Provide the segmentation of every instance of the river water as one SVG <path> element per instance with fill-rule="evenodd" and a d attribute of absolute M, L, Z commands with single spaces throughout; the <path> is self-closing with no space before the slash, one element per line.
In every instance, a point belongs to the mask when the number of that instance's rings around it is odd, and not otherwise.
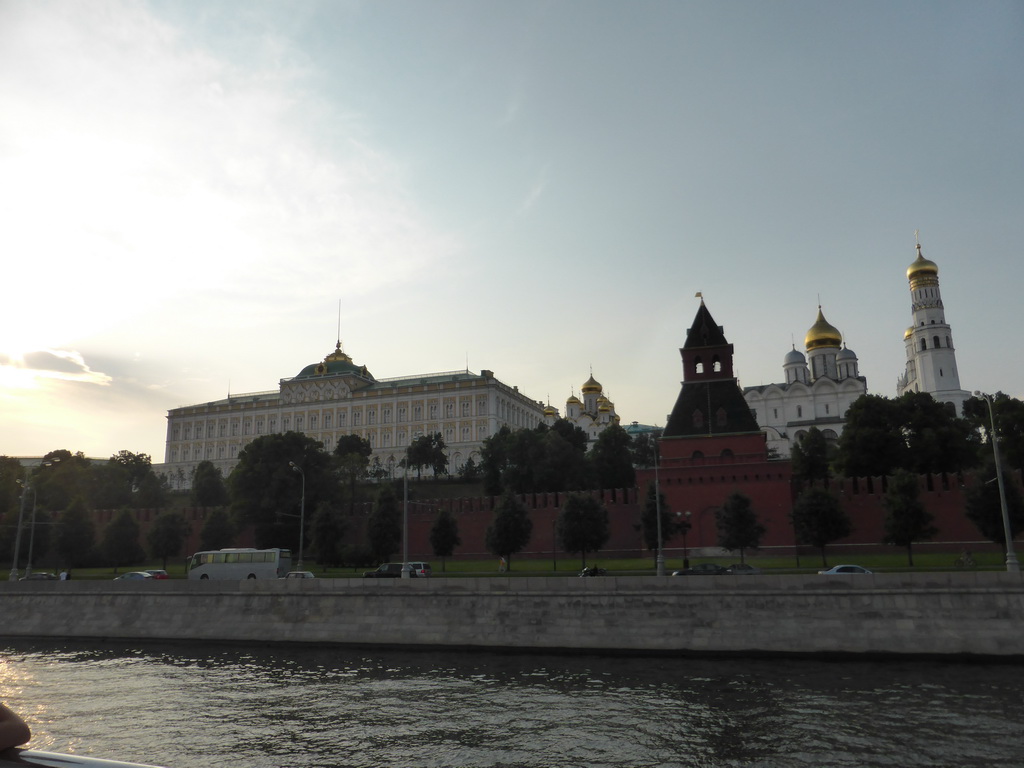
<path fill-rule="evenodd" d="M 33 643 L 0 641 L 0 698 L 24 715 L 34 729 L 33 748 L 184 768 L 354 768 L 388 766 L 574 766 L 618 768 L 716 766 L 965 766 L 1008 767 L 1024 765 L 1024 665 L 897 661 L 832 662 L 807 660 L 638 658 L 320 649 Z"/>

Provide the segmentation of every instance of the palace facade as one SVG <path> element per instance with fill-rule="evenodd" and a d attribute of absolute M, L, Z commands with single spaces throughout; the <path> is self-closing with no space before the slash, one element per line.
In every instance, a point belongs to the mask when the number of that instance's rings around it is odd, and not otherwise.
<path fill-rule="evenodd" d="M 169 410 L 164 471 L 175 488 L 190 488 L 192 473 L 200 461 L 209 460 L 227 476 L 234 467 L 243 448 L 258 436 L 293 431 L 309 435 L 331 451 L 341 436 L 353 433 L 368 440 L 383 469 L 392 470 L 416 436 L 440 433 L 447 447 L 450 472 L 458 472 L 471 458 L 478 464 L 483 441 L 505 426 L 515 429 L 535 427 L 545 419 L 543 403 L 531 399 L 512 386 L 501 383 L 490 370 L 432 373 L 377 380 L 365 366 L 356 365 L 337 342 L 336 349 L 319 362 L 308 365 L 293 377 L 280 380 L 279 390 L 235 395 L 214 401 Z"/>

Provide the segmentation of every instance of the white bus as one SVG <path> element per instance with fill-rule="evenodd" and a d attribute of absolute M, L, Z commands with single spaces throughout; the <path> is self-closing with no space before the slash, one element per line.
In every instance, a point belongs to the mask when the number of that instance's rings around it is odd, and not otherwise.
<path fill-rule="evenodd" d="M 282 577 L 291 570 L 291 551 L 287 549 L 278 549 L 229 548 L 213 551 L 196 552 L 189 560 L 187 578 L 192 579 L 236 580 L 251 579 L 276 579 Z"/>

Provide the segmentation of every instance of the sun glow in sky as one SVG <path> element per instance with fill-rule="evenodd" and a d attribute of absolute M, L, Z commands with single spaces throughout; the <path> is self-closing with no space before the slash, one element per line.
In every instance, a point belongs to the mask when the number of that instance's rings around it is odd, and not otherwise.
<path fill-rule="evenodd" d="M 1024 361 L 1009 352 L 1005 330 L 1018 325 L 1024 227 L 1024 7 L 1018 2 L 648 2 L 563 1 L 187 2 L 183 0 L 0 0 L 0 240 L 4 289 L 0 309 L 0 455 L 27 456 L 63 448 L 102 458 L 125 449 L 163 460 L 166 410 L 242 392 L 267 390 L 333 350 L 339 326 L 346 353 L 379 378 L 458 369 L 492 369 L 500 380 L 561 408 L 593 371 L 624 420 L 663 425 L 682 380 L 678 352 L 697 307 L 698 290 L 734 347 L 742 385 L 781 381 L 783 357 L 815 321 L 818 303 L 856 353 L 871 392 L 891 396 L 906 360 L 902 341 L 911 313 L 905 274 L 919 229 L 925 256 L 936 261 L 964 388 L 1024 395 Z"/>

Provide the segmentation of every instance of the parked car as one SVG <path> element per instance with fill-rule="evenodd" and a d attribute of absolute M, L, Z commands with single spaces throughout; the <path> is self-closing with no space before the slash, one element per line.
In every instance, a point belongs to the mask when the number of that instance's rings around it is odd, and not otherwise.
<path fill-rule="evenodd" d="M 316 577 L 312 572 L 308 571 L 291 571 L 286 574 L 283 578 L 288 579 L 312 579 Z"/>
<path fill-rule="evenodd" d="M 34 572 L 19 579 L 20 581 L 29 580 L 57 580 L 58 578 L 55 574 L 47 572 Z"/>
<path fill-rule="evenodd" d="M 168 573 L 164 570 L 160 569 L 147 569 L 145 572 L 151 575 L 155 579 L 168 579 L 169 577 Z"/>
<path fill-rule="evenodd" d="M 672 576 L 697 575 L 723 575 L 729 573 L 729 569 L 724 566 L 712 563 L 701 563 L 685 569 L 674 571 Z"/>
<path fill-rule="evenodd" d="M 737 563 L 729 566 L 727 570 L 730 574 L 739 575 L 756 575 L 761 573 L 760 569 L 745 563 Z"/>
<path fill-rule="evenodd" d="M 410 562 L 409 565 L 413 572 L 418 577 L 429 577 L 432 575 L 431 564 L 427 562 Z"/>
<path fill-rule="evenodd" d="M 607 573 L 606 569 L 596 566 L 590 566 L 588 567 L 584 567 L 579 574 L 580 577 L 594 577 L 603 576 Z"/>
<path fill-rule="evenodd" d="M 127 572 L 113 578 L 116 580 L 136 580 L 153 579 L 153 576 L 147 572 Z"/>
<path fill-rule="evenodd" d="M 417 573 L 408 565 L 404 565 L 401 563 L 384 563 L 375 570 L 362 573 L 364 578 L 400 578 L 402 574 L 403 569 L 408 570 L 410 577 L 417 577 Z"/>
<path fill-rule="evenodd" d="M 873 572 L 865 568 L 858 565 L 844 564 L 834 566 L 826 570 L 818 571 L 819 575 L 852 574 L 872 574 Z"/>

